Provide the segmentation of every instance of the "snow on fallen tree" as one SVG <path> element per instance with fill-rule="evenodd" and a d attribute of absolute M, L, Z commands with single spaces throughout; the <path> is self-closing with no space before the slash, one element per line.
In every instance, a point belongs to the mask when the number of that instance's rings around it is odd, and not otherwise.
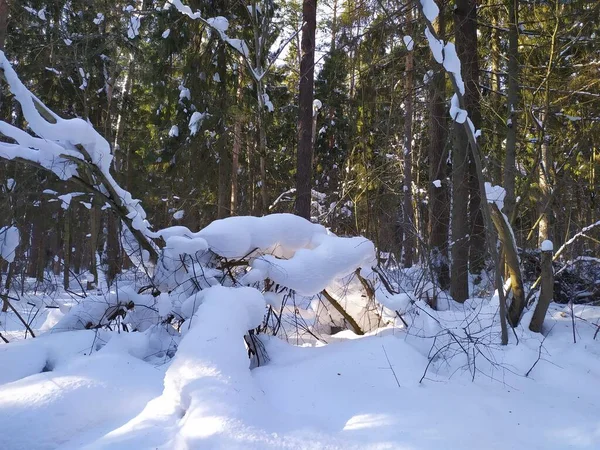
<path fill-rule="evenodd" d="M 88 297 L 71 307 L 51 330 L 55 332 L 91 329 L 135 331 L 171 340 L 190 324 L 211 290 L 219 286 L 242 288 L 240 296 L 251 287 L 262 295 L 269 305 L 263 312 L 265 318 L 258 331 L 276 334 L 289 323 L 298 324 L 300 315 L 304 327 L 330 332 L 333 328 L 349 328 L 360 334 L 382 325 L 384 316 L 393 318 L 394 312 L 377 303 L 380 290 L 375 287 L 376 279 L 372 268 L 377 262 L 373 243 L 362 237 L 337 237 L 322 226 L 290 214 L 275 214 L 263 217 L 233 217 L 215 221 L 197 233 L 181 225 L 153 231 L 141 203 L 119 185 L 111 173 L 113 157 L 108 142 L 84 119 L 62 119 L 48 109 L 19 79 L 4 54 L 0 51 L 0 72 L 20 104 L 32 134 L 0 120 L 0 132 L 12 142 L 0 142 L 0 157 L 20 161 L 52 172 L 61 180 L 72 181 L 115 211 L 126 226 L 123 244 L 133 262 L 139 264 L 147 275 L 145 286 L 123 283 L 115 284 L 110 291 Z M 246 342 L 256 354 L 259 345 L 249 332 Z"/>

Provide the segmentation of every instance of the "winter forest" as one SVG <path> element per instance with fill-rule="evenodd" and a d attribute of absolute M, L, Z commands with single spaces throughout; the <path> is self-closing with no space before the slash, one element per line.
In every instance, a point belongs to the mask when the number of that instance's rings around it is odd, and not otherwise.
<path fill-rule="evenodd" d="M 0 450 L 146 449 L 179 450 L 214 449 L 600 449 L 600 79 L 600 2 L 593 0 L 0 0 Z"/>

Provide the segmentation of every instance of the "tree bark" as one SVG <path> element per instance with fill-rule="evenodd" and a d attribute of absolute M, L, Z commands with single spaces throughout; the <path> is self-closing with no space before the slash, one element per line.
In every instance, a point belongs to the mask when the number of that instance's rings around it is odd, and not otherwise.
<path fill-rule="evenodd" d="M 429 222 L 428 227 L 430 259 L 433 270 L 437 278 L 438 283 L 441 289 L 448 289 L 450 285 L 450 277 L 448 261 L 448 238 L 450 206 L 448 189 L 446 164 L 447 156 L 447 136 L 446 95 L 445 90 L 446 82 L 445 71 L 440 68 L 434 75 L 430 82 L 429 95 L 429 143 L 428 147 L 429 163 Z M 440 8 L 440 14 L 438 18 L 438 33 L 443 36 L 445 32 L 445 18 L 442 0 L 437 0 Z M 437 182 L 435 185 L 433 181 L 439 181 L 439 188 Z"/>
<path fill-rule="evenodd" d="M 518 126 L 518 117 L 516 111 L 518 107 L 519 97 L 519 60 L 518 37 L 519 32 L 518 23 L 518 18 L 519 0 L 507 0 L 509 19 L 509 25 L 508 38 L 509 42 L 508 53 L 508 79 L 507 102 L 507 114 L 508 118 L 507 123 L 506 142 L 504 168 L 504 187 L 506 191 L 504 202 L 504 212 L 511 222 L 515 219 L 513 217 L 516 199 L 515 192 L 516 162 L 516 150 Z"/>
<path fill-rule="evenodd" d="M 71 219 L 72 215 L 71 208 L 69 208 L 65 211 L 63 219 L 64 220 L 63 243 L 63 286 L 65 290 L 69 290 L 70 280 L 70 269 L 71 265 L 72 245 L 72 238 Z"/>
<path fill-rule="evenodd" d="M 468 280 L 468 180 L 468 140 L 462 124 L 454 123 L 454 141 L 452 155 L 452 205 L 451 236 L 452 240 L 451 253 L 452 260 L 451 269 L 451 279 L 450 292 L 455 301 L 463 302 L 469 297 Z"/>
<path fill-rule="evenodd" d="M 512 300 L 508 312 L 509 323 L 514 327 L 518 325 L 520 318 L 525 306 L 525 298 L 522 278 L 516 243 L 513 238 L 513 234 L 507 219 L 502 213 L 496 204 L 492 202 L 491 207 L 491 216 L 501 241 L 506 263 L 511 281 Z"/>
<path fill-rule="evenodd" d="M 218 90 L 219 94 L 219 104 L 220 114 L 218 128 L 218 140 L 217 145 L 219 157 L 218 167 L 217 206 L 217 218 L 220 219 L 230 215 L 231 191 L 231 174 L 232 166 L 231 157 L 228 148 L 227 130 L 225 121 L 226 117 L 227 103 L 226 52 L 225 43 L 220 43 L 217 52 L 217 66 L 221 88 Z"/>
<path fill-rule="evenodd" d="M 413 205 L 412 190 L 412 159 L 413 123 L 414 103 L 413 99 L 414 93 L 414 55 L 412 50 L 407 52 L 405 60 L 405 89 L 406 93 L 405 108 L 404 139 L 404 172 L 403 195 L 403 205 L 402 224 L 404 239 L 403 265 L 406 269 L 412 267 L 415 242 L 415 217 Z M 407 26 L 407 34 L 411 35 L 412 5 L 407 10 L 406 16 Z"/>
<path fill-rule="evenodd" d="M 546 251 L 542 251 L 541 258 L 541 287 L 539 299 L 529 326 L 530 330 L 536 332 L 541 332 L 543 324 L 549 305 L 553 298 L 554 282 L 554 276 L 552 263 L 553 257 L 553 252 L 551 249 Z"/>
<path fill-rule="evenodd" d="M 300 71 L 299 94 L 298 142 L 297 155 L 296 194 L 295 213 L 310 221 L 311 210 L 312 162 L 313 157 L 312 134 L 312 121 L 314 93 L 314 65 L 316 18 L 316 0 L 303 0 L 303 17 L 304 25 L 302 31 L 301 49 L 302 53 Z"/>
<path fill-rule="evenodd" d="M 454 143 L 452 155 L 452 240 L 451 295 L 457 302 L 463 302 L 469 297 L 468 282 L 470 232 L 468 211 L 473 207 L 469 202 L 470 185 L 469 150 L 469 141 L 464 125 L 454 122 Z M 476 30 L 472 21 L 472 11 L 474 7 L 471 0 L 457 0 L 454 15 L 455 37 L 457 54 L 461 61 L 463 79 L 465 83 L 464 105 L 470 116 L 474 106 L 472 69 L 477 60 L 472 55 L 474 42 L 471 34 Z"/>
<path fill-rule="evenodd" d="M 122 269 L 122 262 L 121 243 L 119 238 L 120 234 L 120 220 L 118 215 L 111 210 L 108 210 L 106 217 L 107 225 L 106 248 L 106 254 L 108 270 L 107 273 L 107 282 L 110 286 Z"/>
<path fill-rule="evenodd" d="M 242 68 L 241 59 L 238 68 L 238 75 L 237 82 L 236 99 L 238 107 L 235 118 L 233 136 L 232 156 L 231 179 L 230 215 L 237 215 L 238 205 L 238 182 L 239 156 L 241 152 L 242 144 L 242 120 L 243 116 L 241 111 L 243 98 L 243 87 Z"/>
<path fill-rule="evenodd" d="M 0 0 L 0 50 L 4 50 L 5 46 L 7 30 L 9 11 L 9 4 L 8 0 Z"/>
<path fill-rule="evenodd" d="M 478 45 L 477 40 L 477 4 L 475 0 L 457 0 L 454 12 L 455 20 L 456 50 L 461 62 L 461 70 L 465 86 L 464 105 L 476 130 L 481 128 Z M 485 231 L 481 209 L 481 197 L 479 189 L 478 177 L 474 162 L 470 151 L 468 151 L 468 173 L 467 178 L 469 197 L 468 204 L 469 214 L 469 237 L 468 241 L 469 249 L 469 271 L 474 274 L 479 274 L 485 265 Z"/>
<path fill-rule="evenodd" d="M 100 234 L 101 216 L 100 205 L 97 204 L 97 200 L 95 198 L 92 202 L 92 206 L 90 210 L 90 228 L 89 249 L 89 255 L 90 261 L 89 270 L 93 278 L 92 283 L 95 288 L 98 284 L 97 255 L 97 251 Z M 91 288 L 90 283 L 88 283 L 88 289 Z"/>

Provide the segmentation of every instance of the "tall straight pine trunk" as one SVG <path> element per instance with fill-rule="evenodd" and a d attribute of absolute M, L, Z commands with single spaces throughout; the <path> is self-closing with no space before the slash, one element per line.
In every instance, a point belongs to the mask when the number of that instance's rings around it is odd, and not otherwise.
<path fill-rule="evenodd" d="M 480 195 L 477 176 L 474 165 L 471 160 L 468 138 L 463 124 L 454 122 L 454 144 L 452 162 L 453 177 L 452 222 L 452 242 L 451 293 L 455 301 L 464 302 L 469 296 L 468 284 L 469 258 L 471 263 L 471 270 L 475 272 L 480 270 L 483 265 L 485 252 L 485 240 L 483 222 L 480 205 Z M 480 126 L 477 43 L 477 16 L 475 0 L 457 0 L 454 16 L 456 47 L 461 63 L 462 74 L 465 85 L 464 103 L 476 130 Z"/>
<path fill-rule="evenodd" d="M 519 32 L 518 21 L 519 0 L 507 0 L 509 20 L 508 43 L 509 47 L 508 54 L 508 79 L 507 102 L 507 123 L 505 157 L 504 166 L 504 186 L 506 193 L 504 204 L 504 212 L 511 221 L 515 219 L 513 217 L 515 206 L 516 149 L 518 126 L 518 118 L 517 113 L 519 98 L 519 60 L 518 37 Z"/>
<path fill-rule="evenodd" d="M 404 137 L 404 174 L 403 193 L 402 224 L 404 239 L 403 265 L 407 268 L 412 267 L 416 236 L 415 217 L 413 205 L 412 188 L 412 161 L 413 157 L 412 153 L 414 100 L 414 56 L 412 50 L 409 50 L 405 58 L 405 89 L 406 93 L 405 110 Z M 407 27 L 406 29 L 409 35 L 411 31 L 412 11 L 412 7 L 408 7 L 406 15 Z"/>
<path fill-rule="evenodd" d="M 316 27 L 316 0 L 303 0 L 303 17 L 304 25 L 302 29 L 301 50 L 302 54 L 301 59 L 300 71 L 299 94 L 298 140 L 297 157 L 296 194 L 295 214 L 310 220 L 311 208 L 312 162 L 313 156 L 312 131 L 314 72 L 315 37 Z"/>
<path fill-rule="evenodd" d="M 430 262 L 441 289 L 448 289 L 450 285 L 450 277 L 448 261 L 448 240 L 450 205 L 447 179 L 447 127 L 446 94 L 445 90 L 446 82 L 445 72 L 440 66 L 429 83 L 429 144 L 428 148 L 429 164 L 429 220 L 428 227 Z M 440 11 L 437 27 L 439 35 L 445 36 L 445 17 L 443 8 L 444 0 L 437 0 Z"/>

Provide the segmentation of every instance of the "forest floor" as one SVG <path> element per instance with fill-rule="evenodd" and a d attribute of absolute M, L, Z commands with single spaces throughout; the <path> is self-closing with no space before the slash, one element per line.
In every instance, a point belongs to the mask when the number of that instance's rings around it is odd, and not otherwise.
<path fill-rule="evenodd" d="M 328 344 L 293 345 L 275 338 L 264 339 L 270 362 L 250 371 L 242 338 L 251 316 L 261 309 L 240 296 L 242 291 L 219 288 L 216 301 L 203 303 L 190 330 L 185 334 L 173 359 L 147 358 L 148 344 L 142 333 L 97 332 L 92 330 L 46 333 L 62 314 L 60 309 L 42 309 L 34 318 L 32 305 L 18 306 L 40 337 L 28 340 L 14 313 L 0 313 L 0 332 L 13 343 L 0 345 L 0 450 L 90 449 L 326 449 L 600 449 L 600 336 L 596 336 L 600 319 L 600 307 L 551 305 L 543 335 L 533 334 L 524 326 L 517 327 L 508 346 L 497 346 L 496 306 L 477 298 L 447 311 L 420 310 L 421 323 L 414 320 L 409 328 L 390 326 L 360 337 L 347 330 L 326 338 Z M 522 323 L 528 324 L 527 312 Z"/>

